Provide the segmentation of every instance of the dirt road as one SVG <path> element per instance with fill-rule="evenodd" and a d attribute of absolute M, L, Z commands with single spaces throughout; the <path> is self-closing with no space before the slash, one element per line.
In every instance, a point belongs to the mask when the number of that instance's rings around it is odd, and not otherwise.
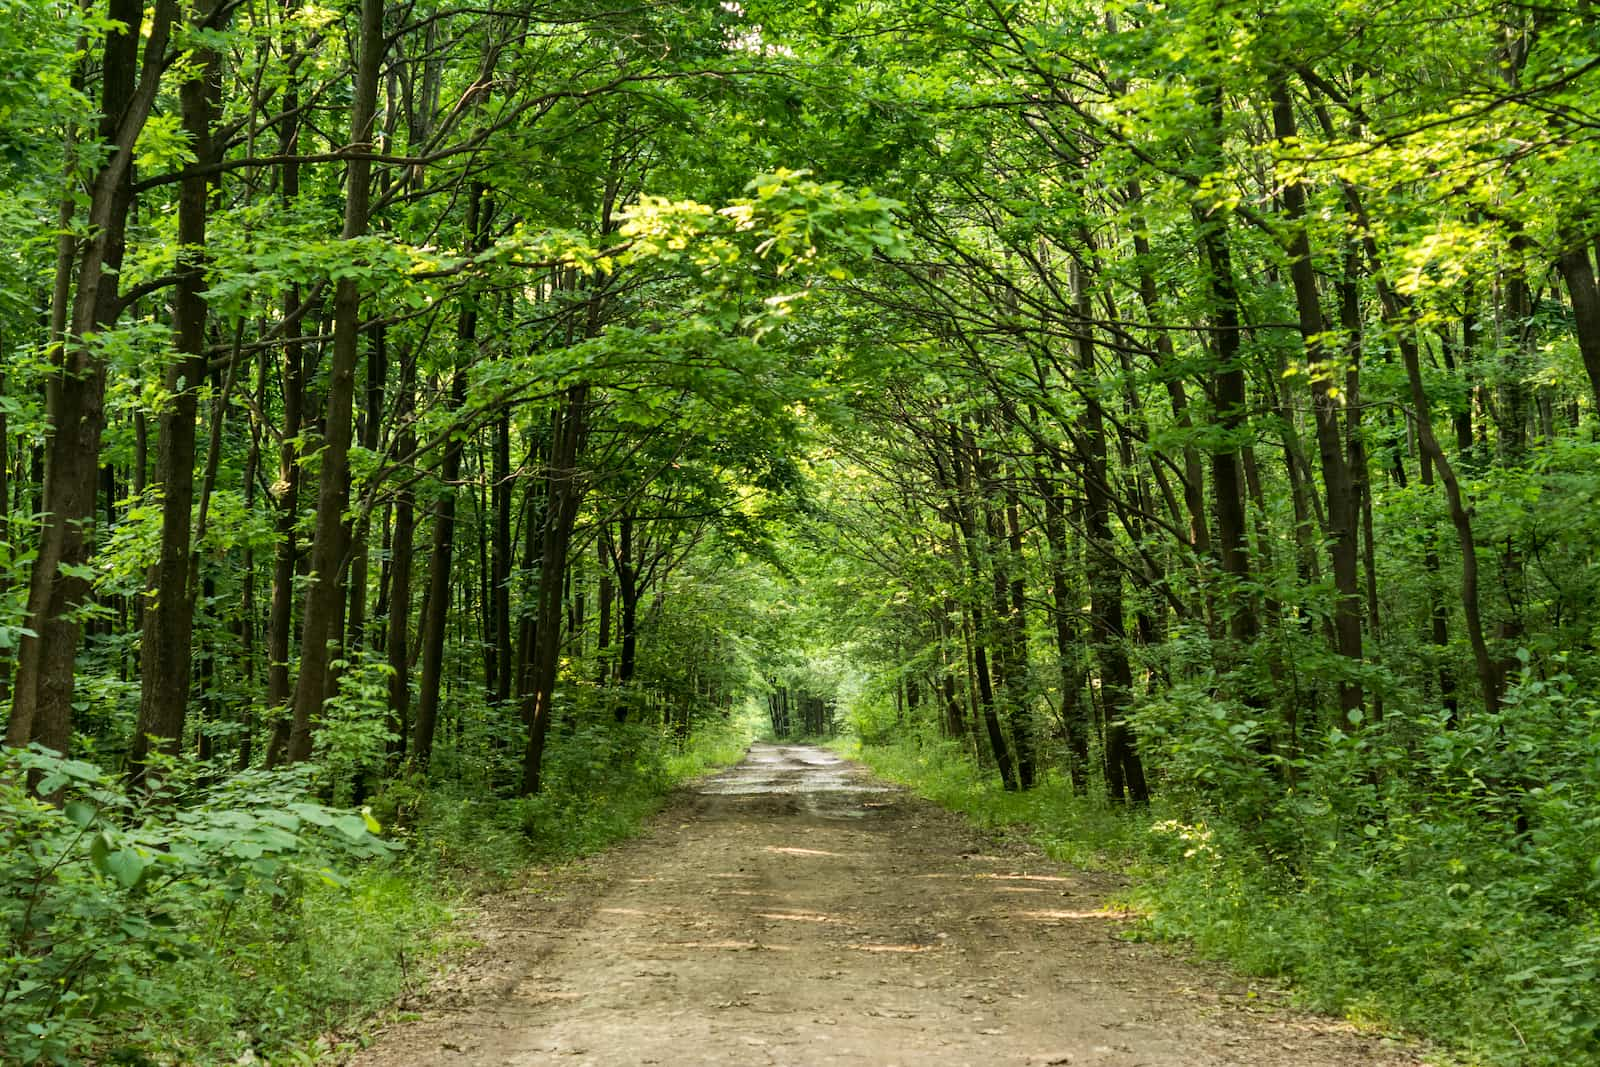
<path fill-rule="evenodd" d="M 757 744 L 742 765 L 699 784 L 665 811 L 650 833 L 566 880 L 555 900 L 527 895 L 493 902 L 477 926 L 485 947 L 439 985 L 420 1020 L 395 1025 L 353 1063 L 361 1067 L 430 1064 L 488 1067 L 531 1065 L 983 1065 L 1342 1067 L 1418 1062 L 1404 1052 L 1334 1021 L 1274 1008 L 1235 979 L 1180 961 L 1167 949 L 1121 940 L 1127 919 L 1105 909 L 1108 879 L 1060 868 L 1038 856 L 987 842 L 960 819 L 872 778 L 866 770 L 818 748 Z"/>

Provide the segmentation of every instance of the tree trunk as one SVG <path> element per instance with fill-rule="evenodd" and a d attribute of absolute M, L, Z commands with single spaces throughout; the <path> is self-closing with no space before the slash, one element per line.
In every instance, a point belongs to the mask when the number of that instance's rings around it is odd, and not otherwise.
<path fill-rule="evenodd" d="M 1196 201 L 1192 208 L 1211 301 L 1212 345 L 1216 368 L 1211 395 L 1222 440 L 1211 448 L 1212 479 L 1216 500 L 1216 533 L 1222 569 L 1229 582 L 1223 598 L 1230 603 L 1229 634 L 1237 644 L 1246 646 L 1259 632 L 1249 555 L 1240 451 L 1245 441 L 1246 383 L 1242 362 L 1240 302 L 1234 277 L 1229 232 L 1229 213 L 1223 205 L 1207 207 Z M 1225 121 L 1221 83 L 1214 74 L 1205 77 L 1199 89 L 1209 122 L 1204 155 L 1212 172 L 1219 172 Z"/>
<path fill-rule="evenodd" d="M 1004 789 L 1011 791 L 1019 787 L 1010 749 L 999 718 L 986 643 L 992 639 L 977 591 L 982 586 L 984 574 L 983 551 L 972 477 L 968 462 L 962 455 L 963 444 L 953 423 L 949 429 L 950 454 L 955 477 L 955 512 L 971 581 L 972 661 L 977 706 Z"/>
<path fill-rule="evenodd" d="M 405 758 L 410 724 L 410 686 L 409 635 L 415 531 L 415 495 L 409 481 L 398 490 L 394 506 L 394 524 L 390 551 L 387 629 L 385 649 L 391 673 L 388 682 L 389 725 L 391 734 L 390 751 L 396 760 Z M 416 364 L 415 354 L 407 353 L 403 359 L 396 408 L 399 429 L 395 452 L 404 457 L 415 449 L 415 434 L 412 424 L 414 404 Z"/>
<path fill-rule="evenodd" d="M 492 543 L 491 600 L 496 668 L 491 697 L 497 705 L 506 705 L 511 698 L 513 665 L 511 618 L 512 490 L 510 463 L 510 415 L 507 411 L 497 419 L 494 427 L 492 483 L 493 533 Z"/>
<path fill-rule="evenodd" d="M 537 603 L 536 641 L 532 665 L 533 677 L 531 689 L 524 701 L 524 717 L 529 731 L 520 790 L 522 796 L 539 792 L 545 741 L 551 720 L 551 703 L 555 692 L 561 636 L 562 590 L 568 548 L 582 494 L 577 463 L 582 453 L 587 432 L 588 386 L 580 384 L 569 387 L 553 415 L 551 452 L 547 476 L 548 493 Z"/>
<path fill-rule="evenodd" d="M 26 626 L 36 636 L 24 636 L 20 645 L 5 743 L 19 747 L 33 741 L 63 752 L 70 742 L 75 661 L 82 630 L 75 613 L 91 592 L 84 568 L 90 549 L 104 417 L 106 364 L 81 339 L 112 324 L 119 314 L 118 276 L 124 253 L 127 218 L 132 202 L 131 166 L 134 145 L 150 113 L 165 63 L 165 52 L 177 7 L 176 0 L 156 0 L 141 64 L 138 57 L 144 6 L 140 0 L 108 0 L 106 17 L 128 26 L 128 32 L 108 34 L 103 52 L 100 138 L 109 154 L 91 184 L 85 231 L 90 235 L 79 247 L 70 324 L 55 355 L 57 370 L 47 386 L 47 411 L 51 428 L 39 508 L 46 514 L 30 579 Z"/>
<path fill-rule="evenodd" d="M 426 771 L 430 760 L 436 734 L 443 679 L 443 653 L 450 611 L 452 581 L 451 577 L 458 491 L 456 485 L 460 472 L 463 442 L 454 439 L 447 447 L 439 473 L 443 486 L 435 511 L 430 557 L 426 615 L 422 624 L 421 672 L 410 759 L 414 766 Z M 461 369 L 453 371 L 450 389 L 451 411 L 458 411 L 466 400 L 466 375 Z M 475 314 L 469 307 L 462 312 L 457 332 L 464 343 L 469 342 L 476 332 Z"/>
<path fill-rule="evenodd" d="M 294 583 L 298 560 L 298 521 L 300 474 L 296 443 L 303 428 L 305 403 L 304 352 L 302 344 L 292 337 L 285 343 L 281 381 L 282 409 L 278 480 L 272 491 L 274 514 L 275 546 L 268 626 L 267 716 L 272 726 L 265 757 L 268 767 L 280 762 L 287 747 L 291 719 L 287 705 L 291 696 L 289 658 L 294 612 Z M 280 173 L 280 201 L 288 208 L 299 198 L 300 166 L 295 157 L 299 140 L 298 81 L 291 71 L 285 91 L 285 115 L 277 148 L 285 160 Z M 300 315 L 301 294 L 298 286 L 290 286 L 284 297 L 282 311 L 284 321 L 294 321 Z"/>
<path fill-rule="evenodd" d="M 611 665 L 609 656 L 614 588 L 610 561 L 607 557 L 610 550 L 609 524 L 605 524 L 597 541 L 598 583 L 598 610 L 596 650 L 596 685 L 604 687 L 609 679 Z"/>
<path fill-rule="evenodd" d="M 1362 661 L 1362 635 L 1358 561 L 1359 494 L 1351 476 L 1341 421 L 1342 410 L 1334 391 L 1337 385 L 1324 350 L 1325 322 L 1305 228 L 1306 200 L 1304 187 L 1296 178 L 1285 183 L 1282 194 L 1289 223 L 1286 246 L 1300 329 L 1308 363 L 1319 456 L 1325 490 L 1326 536 L 1336 592 L 1334 626 L 1338 653 L 1356 665 Z M 1271 87 L 1274 132 L 1281 144 L 1295 142 L 1297 134 L 1292 102 L 1285 84 L 1276 80 Z M 1343 677 L 1339 681 L 1340 709 L 1348 722 L 1360 720 L 1364 701 L 1360 682 Z"/>
<path fill-rule="evenodd" d="M 954 637 L 951 618 L 957 611 L 954 599 L 946 597 L 938 617 L 938 630 L 940 643 L 942 686 L 942 692 L 945 708 L 945 733 L 949 738 L 960 739 L 966 734 L 966 725 L 963 707 L 958 697 L 958 684 L 957 675 L 960 668 L 953 647 Z"/>
<path fill-rule="evenodd" d="M 329 693 L 332 646 L 342 636 L 335 628 L 343 600 L 346 545 L 344 518 L 349 489 L 349 449 L 352 441 L 355 370 L 358 361 L 361 294 L 357 280 L 348 277 L 338 280 L 335 291 L 332 355 L 328 378 L 320 477 L 311 560 L 311 578 L 303 609 L 300 668 L 294 696 L 292 724 L 285 756 L 292 762 L 310 758 L 317 718 Z M 359 59 L 352 107 L 351 144 L 367 146 L 373 133 L 378 85 L 386 44 L 383 28 L 383 0 L 362 0 Z M 343 237 L 346 241 L 365 235 L 369 220 L 371 161 L 357 155 L 348 161 Z"/>
<path fill-rule="evenodd" d="M 1050 553 L 1052 611 L 1061 694 L 1061 713 L 1067 751 L 1068 775 L 1076 795 L 1087 795 L 1089 755 L 1088 739 L 1092 729 L 1089 709 L 1083 701 L 1084 680 L 1079 661 L 1078 617 L 1080 598 L 1074 596 L 1068 576 L 1070 553 L 1067 535 L 1064 489 L 1059 482 L 1061 471 L 1054 470 L 1055 479 L 1040 478 L 1039 490 L 1045 506 L 1045 534 Z M 1052 463 L 1058 465 L 1060 460 L 1052 457 Z"/>
<path fill-rule="evenodd" d="M 1466 505 L 1453 467 L 1438 444 L 1432 428 L 1432 410 L 1421 375 L 1418 347 L 1412 331 L 1415 327 L 1407 306 L 1383 273 L 1383 263 L 1356 189 L 1346 185 L 1346 197 L 1364 235 L 1361 241 L 1371 268 L 1385 324 L 1395 331 L 1408 381 L 1419 448 L 1436 469 L 1445 489 L 1447 509 L 1456 532 L 1462 560 L 1459 592 L 1467 631 L 1487 713 L 1493 714 L 1499 709 L 1502 678 L 1490 655 L 1482 628 L 1478 584 L 1478 565 L 1471 514 Z"/>
<path fill-rule="evenodd" d="M 638 610 L 640 594 L 634 549 L 634 533 L 635 519 L 631 507 L 620 516 L 618 528 L 617 563 L 617 591 L 620 616 L 620 652 L 618 661 L 617 680 L 619 687 L 625 689 L 631 684 L 636 669 Z M 617 720 L 622 722 L 628 713 L 625 698 L 617 707 Z"/>
<path fill-rule="evenodd" d="M 1014 485 L 1005 489 L 1004 528 L 1006 555 L 996 554 L 996 594 L 1006 593 L 997 599 L 997 607 L 1004 611 L 1001 624 L 1008 665 L 1006 673 L 1006 706 L 1016 760 L 1019 788 L 1030 789 L 1035 785 L 1036 771 L 1026 632 L 1024 562 L 1018 499 Z"/>
<path fill-rule="evenodd" d="M 1600 288 L 1597 284 L 1589 253 L 1589 243 L 1571 232 L 1563 235 L 1568 247 L 1559 255 L 1558 266 L 1568 291 L 1574 313 L 1576 338 L 1590 384 L 1596 410 L 1600 412 Z"/>
<path fill-rule="evenodd" d="M 1082 420 L 1083 473 L 1090 601 L 1090 640 L 1100 667 L 1105 723 L 1105 763 L 1107 791 L 1114 801 L 1142 804 L 1149 800 L 1143 767 L 1124 717 L 1132 698 L 1133 682 L 1127 655 L 1120 571 L 1110 524 L 1109 464 L 1102 407 L 1093 390 L 1096 372 L 1087 272 L 1082 262 L 1074 260 L 1071 277 L 1076 316 L 1077 366 L 1090 384 Z"/>
<path fill-rule="evenodd" d="M 371 511 L 364 508 L 353 524 L 353 541 L 349 557 L 349 596 L 345 629 L 347 656 L 353 658 L 366 647 L 368 618 L 367 606 L 371 527 Z M 384 410 L 389 361 L 386 329 L 380 325 L 370 331 L 367 355 L 366 396 L 359 431 L 360 445 L 369 452 L 377 451 Z"/>
<path fill-rule="evenodd" d="M 151 576 L 141 647 L 139 711 L 130 754 L 132 776 L 142 778 L 150 747 L 171 755 L 181 744 L 191 683 L 192 641 L 195 605 L 189 594 L 197 409 L 198 393 L 207 373 L 205 275 L 204 269 L 209 181 L 192 166 L 181 180 L 178 204 L 177 286 L 174 301 L 174 343 L 183 358 L 168 371 L 166 386 L 172 398 L 159 416 L 156 477 L 162 486 L 162 517 L 159 559 Z M 218 76 L 218 59 L 214 50 L 200 48 L 192 55 L 192 75 L 180 88 L 181 120 L 199 167 L 211 161 L 212 84 Z M 193 16 L 197 24 L 207 24 L 218 0 L 197 0 Z"/>
<path fill-rule="evenodd" d="M 6 409 L 0 405 L 0 544 L 11 545 L 10 511 L 11 503 L 9 478 L 10 472 L 10 441 Z M 9 647 L 0 650 L 0 706 L 9 702 L 11 690 L 11 656 Z M 10 590 L 10 568 L 0 570 L 0 601 L 6 600 Z M 5 395 L 5 371 L 0 367 L 0 395 Z"/>

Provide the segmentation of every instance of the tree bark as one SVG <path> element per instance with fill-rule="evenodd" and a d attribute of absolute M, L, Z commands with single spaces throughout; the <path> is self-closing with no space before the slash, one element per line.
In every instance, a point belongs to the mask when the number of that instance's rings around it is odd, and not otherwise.
<path fill-rule="evenodd" d="M 963 442 L 954 424 L 949 427 L 949 451 L 954 478 L 954 510 L 971 582 L 969 611 L 972 619 L 972 662 L 977 708 L 1004 788 L 1009 791 L 1018 789 L 1017 776 L 1010 749 L 999 718 L 987 644 L 993 637 L 985 616 L 978 591 L 984 580 L 982 533 L 977 514 L 978 510 L 969 460 L 963 454 Z"/>
<path fill-rule="evenodd" d="M 443 655 L 452 598 L 451 570 L 454 546 L 458 489 L 463 442 L 452 440 L 443 458 L 439 474 L 443 487 L 435 508 L 429 564 L 429 582 L 421 639 L 421 668 L 416 715 L 409 759 L 414 766 L 426 771 L 430 760 L 436 734 L 443 679 Z M 459 409 L 466 399 L 466 376 L 458 369 L 453 372 L 450 388 L 451 411 Z M 467 322 L 470 311 L 464 311 L 458 333 L 466 340 L 476 329 Z"/>
<path fill-rule="evenodd" d="M 1133 680 L 1127 653 L 1121 578 L 1110 523 L 1109 465 L 1103 411 L 1091 384 L 1082 418 L 1086 536 L 1088 541 L 1088 575 L 1090 595 L 1090 640 L 1100 667 L 1102 697 L 1106 725 L 1104 753 L 1107 791 L 1113 801 L 1143 804 L 1149 799 L 1143 768 L 1125 719 L 1133 694 Z M 1071 279 L 1077 321 L 1075 343 L 1078 368 L 1092 384 L 1096 373 L 1087 270 L 1081 261 L 1073 261 Z"/>
<path fill-rule="evenodd" d="M 1284 183 L 1282 195 L 1289 222 L 1286 244 L 1300 330 L 1307 357 L 1314 419 L 1325 492 L 1326 536 L 1336 592 L 1334 624 L 1338 654 L 1358 665 L 1363 659 L 1358 560 L 1359 497 L 1345 451 L 1341 405 L 1333 393 L 1339 383 L 1328 360 L 1323 339 L 1327 326 L 1320 300 L 1305 223 L 1306 197 L 1302 183 L 1296 178 Z M 1270 89 L 1275 136 L 1284 144 L 1295 142 L 1297 134 L 1292 102 L 1286 84 L 1276 79 Z M 1365 699 L 1359 680 L 1339 679 L 1340 710 L 1349 722 L 1360 719 Z"/>
<path fill-rule="evenodd" d="M 577 465 L 587 436 L 588 385 L 579 384 L 568 387 L 553 416 L 551 452 L 547 475 L 547 502 L 537 604 L 537 617 L 532 686 L 524 701 L 524 718 L 529 731 L 520 790 L 521 795 L 536 794 L 541 784 L 543 751 L 551 719 L 551 706 L 556 685 L 562 621 L 562 591 L 568 546 L 583 492 Z"/>
<path fill-rule="evenodd" d="M 612 624 L 612 614 L 614 591 L 611 562 L 608 558 L 610 550 L 609 524 L 605 524 L 597 540 L 598 586 L 597 600 L 596 685 L 604 687 L 610 678 L 611 664 L 609 653 Z"/>
<path fill-rule="evenodd" d="M 178 203 L 177 285 L 174 300 L 174 342 L 182 359 L 166 373 L 170 405 L 159 415 L 157 477 L 162 486 L 162 519 L 159 558 L 151 576 L 141 647 L 139 711 L 130 754 L 130 768 L 135 779 L 142 778 L 150 749 L 173 754 L 181 744 L 191 683 L 194 604 L 189 591 L 198 391 L 207 373 L 205 252 L 209 181 L 192 168 L 181 180 Z M 200 48 L 191 56 L 193 74 L 180 88 L 181 121 L 199 165 L 210 162 L 213 88 L 219 69 L 215 50 Z M 207 24 L 218 0 L 197 0 L 193 16 L 197 24 Z"/>
<path fill-rule="evenodd" d="M 1574 314 L 1576 339 L 1589 381 L 1596 411 L 1600 413 L 1600 291 L 1589 255 L 1589 242 L 1570 232 L 1563 235 L 1566 247 L 1558 257 L 1558 267 L 1567 288 Z"/>
<path fill-rule="evenodd" d="M 1092 730 L 1091 713 L 1083 699 L 1085 680 L 1079 660 L 1078 607 L 1081 598 L 1074 596 L 1069 576 L 1069 565 L 1072 561 L 1067 534 L 1065 489 L 1060 483 L 1061 471 L 1059 457 L 1052 457 L 1052 477 L 1039 476 L 1039 488 L 1045 511 L 1045 533 L 1050 555 L 1052 610 L 1061 697 L 1061 713 L 1067 752 L 1068 776 L 1076 795 L 1087 795 L 1089 758 L 1088 738 Z"/>
<path fill-rule="evenodd" d="M 495 670 L 491 698 L 497 705 L 505 705 L 511 698 L 513 672 L 511 619 L 512 489 L 510 462 L 510 414 L 505 412 L 494 425 L 492 484 L 493 530 L 491 602 L 495 653 Z"/>
<path fill-rule="evenodd" d="M 75 612 L 91 592 L 83 569 L 90 552 L 104 416 L 106 365 L 84 338 L 112 324 L 120 312 L 118 277 L 125 249 L 126 224 L 133 197 L 131 175 L 133 148 L 150 114 L 165 64 L 165 52 L 177 8 L 176 0 L 156 0 L 141 62 L 138 57 L 144 6 L 140 0 L 108 0 L 106 15 L 126 28 L 107 35 L 103 53 L 100 138 L 109 154 L 91 184 L 85 239 L 78 248 L 76 288 L 68 327 L 55 354 L 57 370 L 46 387 L 50 430 L 40 504 L 45 516 L 29 586 L 27 626 L 35 636 L 24 636 L 20 645 L 5 743 L 19 747 L 33 741 L 63 752 L 70 742 L 76 654 L 82 631 Z"/>
<path fill-rule="evenodd" d="M 346 545 L 344 517 L 349 493 L 349 449 L 352 441 L 355 370 L 358 361 L 361 294 L 357 280 L 348 277 L 339 279 L 335 289 L 332 356 L 329 370 L 318 496 L 311 559 L 310 583 L 303 609 L 300 669 L 296 684 L 290 733 L 285 755 L 292 762 L 310 758 L 317 721 L 330 689 L 331 646 L 342 636 L 335 628 L 343 598 Z M 372 135 L 379 79 L 387 42 L 383 30 L 383 0 L 362 0 L 359 57 L 352 110 L 351 144 L 368 145 Z M 362 154 L 348 160 L 343 238 L 349 240 L 365 235 L 369 221 L 371 160 Z"/>
<path fill-rule="evenodd" d="M 10 522 L 11 500 L 9 479 L 10 471 L 10 444 L 7 414 L 4 407 L 0 405 L 0 544 L 11 546 L 11 533 Z M 10 701 L 12 659 L 10 649 L 0 649 L 0 706 Z M 10 569 L 0 570 L 0 600 L 5 599 L 10 590 Z M 5 371 L 0 368 L 0 395 L 5 395 Z"/>
<path fill-rule="evenodd" d="M 618 686 L 625 689 L 632 683 L 636 668 L 638 613 L 638 604 L 641 593 L 635 555 L 635 517 L 630 507 L 619 517 L 617 552 L 617 591 L 619 611 L 619 635 L 620 643 L 617 676 Z M 617 721 L 622 721 L 628 712 L 625 700 L 617 708 Z"/>
<path fill-rule="evenodd" d="M 345 627 L 347 656 L 354 658 L 367 644 L 368 611 L 367 607 L 371 525 L 370 511 L 364 511 L 353 523 L 353 543 L 349 552 L 348 607 Z M 377 451 L 384 410 L 389 361 L 386 329 L 381 325 L 371 329 L 366 359 L 367 367 L 364 409 L 359 428 L 360 445 L 369 452 Z"/>
<path fill-rule="evenodd" d="M 409 637 L 415 531 L 415 495 L 408 480 L 396 494 L 390 557 L 390 577 L 386 626 L 385 649 L 391 673 L 388 682 L 390 732 L 394 736 L 389 747 L 396 760 L 405 758 L 410 724 L 410 686 Z M 400 455 L 408 455 L 415 449 L 415 434 L 412 423 L 414 406 L 416 363 L 415 354 L 407 353 L 403 359 L 395 414 L 399 425 L 395 452 Z"/>
<path fill-rule="evenodd" d="M 284 346 L 281 380 L 282 418 L 278 451 L 279 473 L 272 491 L 274 515 L 275 545 L 267 640 L 267 716 L 272 725 L 264 759 L 269 767 L 281 762 L 288 743 L 291 715 L 288 705 L 291 696 L 290 649 L 294 618 L 294 583 L 298 562 L 298 517 L 301 474 L 298 459 L 298 441 L 303 429 L 306 393 L 303 344 L 297 339 L 301 331 L 293 329 Z M 296 158 L 300 131 L 298 81 L 291 70 L 285 89 L 285 116 L 280 132 L 278 151 L 286 159 L 280 171 L 279 197 L 283 205 L 291 207 L 300 196 L 300 166 Z M 301 311 L 301 294 L 298 286 L 290 286 L 283 299 L 282 314 L 285 321 L 295 321 Z"/>

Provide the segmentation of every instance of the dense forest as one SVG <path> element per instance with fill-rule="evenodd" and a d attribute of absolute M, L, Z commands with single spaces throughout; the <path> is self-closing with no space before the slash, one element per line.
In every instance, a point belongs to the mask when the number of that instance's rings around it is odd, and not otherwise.
<path fill-rule="evenodd" d="M 1311 1004 L 1430 1034 L 1485 1063 L 1574 1063 L 1600 1054 L 1600 119 L 1600 18 L 1588 1 L 1413 7 L 1376 0 L 1024 0 L 582 3 L 565 0 L 0 0 L 0 692 L 7 717 L 0 791 L 0 1057 L 9 1062 L 209 1062 L 297 1054 L 410 983 L 453 884 L 605 841 L 752 723 L 785 737 L 849 731 L 871 761 L 977 814 L 1149 872 L 1148 929 L 1297 982 Z"/>

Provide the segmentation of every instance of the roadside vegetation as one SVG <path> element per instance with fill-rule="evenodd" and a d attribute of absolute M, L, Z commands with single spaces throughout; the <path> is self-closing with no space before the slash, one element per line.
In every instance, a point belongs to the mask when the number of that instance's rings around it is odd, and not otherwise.
<path fill-rule="evenodd" d="M 423 990 L 443 952 L 463 950 L 450 926 L 456 907 L 479 894 L 538 879 L 548 866 L 574 861 L 635 833 L 676 783 L 739 759 L 749 740 L 749 728 L 730 722 L 704 731 L 685 747 L 643 727 L 617 734 L 575 731 L 552 746 L 551 765 L 562 803 L 499 801 L 468 781 L 395 783 L 359 811 L 306 800 L 326 790 L 321 768 L 306 763 L 289 770 L 226 775 L 206 764 L 170 769 L 159 791 L 132 794 L 93 765 L 35 751 L 16 754 L 7 772 L 33 770 L 47 791 L 62 785 L 74 799 L 59 807 L 31 798 L 13 784 L 0 785 L 3 913 L 11 928 L 37 932 L 14 942 L 4 976 L 10 995 L 0 1007 L 0 1027 L 11 1062 L 78 1063 L 90 1057 L 123 1063 L 309 1063 L 356 1040 L 374 1017 Z"/>
<path fill-rule="evenodd" d="M 1053 775 L 1027 792 L 1008 791 L 961 746 L 929 734 L 866 746 L 851 737 L 836 748 L 993 832 L 1028 842 L 1059 861 L 1128 875 L 1120 901 L 1142 917 L 1133 935 L 1182 942 L 1202 955 L 1290 989 L 1297 1004 L 1380 1028 L 1427 1037 L 1445 1060 L 1472 1064 L 1557 1065 L 1588 1061 L 1598 1046 L 1593 994 L 1599 962 L 1591 913 L 1595 897 L 1594 814 L 1560 789 L 1539 802 L 1540 831 L 1535 848 L 1516 847 L 1474 797 L 1460 762 L 1475 760 L 1487 737 L 1462 737 L 1428 769 L 1456 789 L 1419 790 L 1360 742 L 1351 740 L 1337 765 L 1325 760 L 1289 799 L 1242 806 L 1218 800 L 1249 795 L 1248 783 L 1202 783 L 1161 792 L 1148 806 L 1131 811 L 1073 791 L 1065 776 Z M 1593 775 L 1600 730 L 1580 739 L 1548 739 L 1545 754 L 1567 760 L 1567 774 Z M 1226 764 L 1211 756 L 1173 754 L 1170 766 L 1211 777 Z M 1514 697 L 1535 715 L 1549 714 L 1544 701 L 1569 699 L 1534 683 Z M 1600 728 L 1600 708 L 1586 701 L 1585 713 Z"/>

